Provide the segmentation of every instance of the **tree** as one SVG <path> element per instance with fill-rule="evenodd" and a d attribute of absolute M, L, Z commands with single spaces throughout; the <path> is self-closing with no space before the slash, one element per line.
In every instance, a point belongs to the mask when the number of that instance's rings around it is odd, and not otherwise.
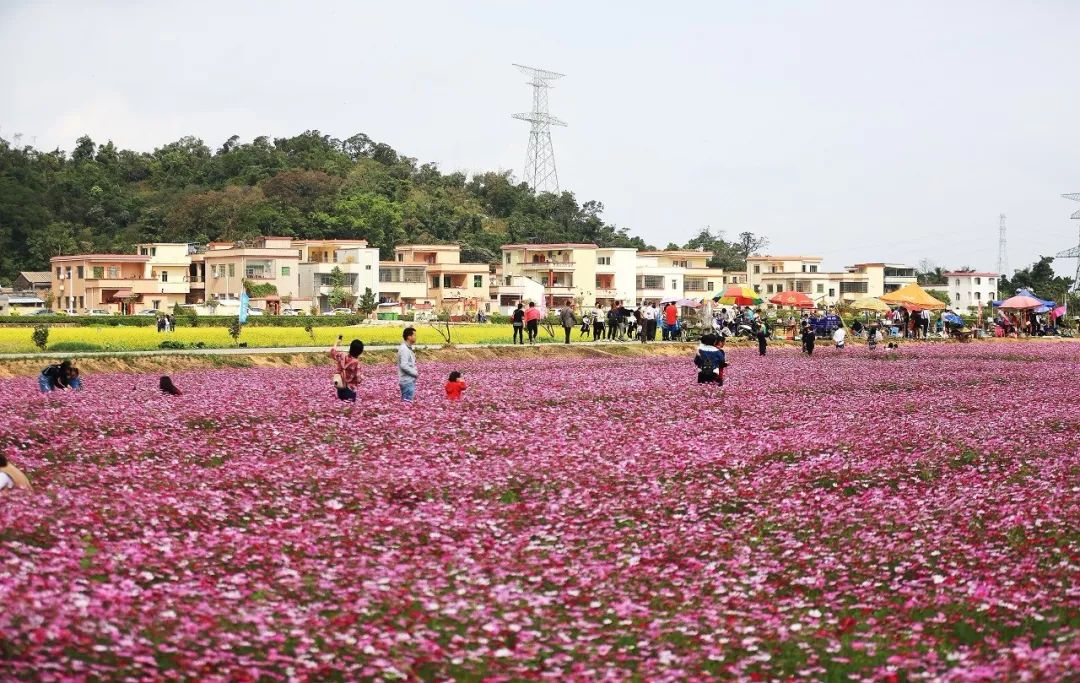
<path fill-rule="evenodd" d="M 740 254 L 744 269 L 748 257 L 767 246 L 770 243 L 767 237 L 755 235 L 754 233 L 746 231 L 739 234 L 738 239 L 735 244 L 735 250 Z"/>
<path fill-rule="evenodd" d="M 327 297 L 329 305 L 333 309 L 344 307 L 345 303 L 351 300 L 352 296 L 346 288 L 347 282 L 346 276 L 338 266 L 335 266 L 330 273 L 330 282 L 331 290 Z"/>
<path fill-rule="evenodd" d="M 237 344 L 242 331 L 242 326 L 238 317 L 231 319 L 228 326 L 228 334 L 233 340 Z"/>
<path fill-rule="evenodd" d="M 1002 275 L 999 285 L 999 296 L 1003 298 L 1012 297 L 1019 288 L 1028 288 L 1039 297 L 1064 302 L 1065 295 L 1073 283 L 1072 278 L 1056 275 L 1052 267 L 1053 257 L 1041 256 L 1039 260 L 1030 266 L 1021 270 L 1016 270 L 1011 278 Z"/>
<path fill-rule="evenodd" d="M 927 290 L 929 294 L 943 303 L 947 305 L 951 304 L 950 298 L 947 292 L 942 291 L 940 290 L 935 289 L 931 290 Z"/>
<path fill-rule="evenodd" d="M 365 290 L 358 303 L 358 308 L 361 314 L 366 317 L 371 315 L 377 309 L 377 303 L 374 295 L 370 287 L 365 287 Z"/>

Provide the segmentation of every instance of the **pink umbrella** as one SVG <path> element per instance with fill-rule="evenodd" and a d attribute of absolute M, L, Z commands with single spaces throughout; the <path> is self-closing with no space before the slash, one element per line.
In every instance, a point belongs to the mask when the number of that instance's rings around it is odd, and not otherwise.
<path fill-rule="evenodd" d="M 1001 302 L 999 308 L 1003 309 L 1020 310 L 1028 310 L 1038 308 L 1044 305 L 1043 301 L 1027 296 L 1019 295 L 1007 299 Z"/>

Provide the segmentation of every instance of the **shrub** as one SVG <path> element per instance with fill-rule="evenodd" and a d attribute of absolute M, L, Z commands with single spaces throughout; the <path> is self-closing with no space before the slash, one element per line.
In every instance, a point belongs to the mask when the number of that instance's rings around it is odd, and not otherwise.
<path fill-rule="evenodd" d="M 32 338 L 35 345 L 42 351 L 46 350 L 49 334 L 49 325 L 39 324 L 34 327 Z"/>
<path fill-rule="evenodd" d="M 174 340 L 166 340 L 159 343 L 159 348 L 164 349 L 181 349 L 185 348 L 185 344 L 182 342 Z"/>
<path fill-rule="evenodd" d="M 241 323 L 240 323 L 238 318 L 233 318 L 228 325 L 228 333 L 234 342 L 238 342 L 242 329 Z"/>

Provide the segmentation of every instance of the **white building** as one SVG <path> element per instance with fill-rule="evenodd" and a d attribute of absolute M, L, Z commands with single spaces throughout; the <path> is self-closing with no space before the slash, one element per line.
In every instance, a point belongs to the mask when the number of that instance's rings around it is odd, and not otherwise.
<path fill-rule="evenodd" d="M 998 299 L 998 287 L 1000 274 L 991 272 L 970 272 L 959 271 L 943 273 L 947 280 L 947 291 L 949 296 L 951 308 L 963 310 L 976 310 L 981 306 L 985 307 L 990 306 L 991 302 Z"/>
<path fill-rule="evenodd" d="M 307 240 L 294 243 L 300 250 L 300 262 L 298 268 L 298 300 L 309 301 L 323 312 L 332 309 L 328 297 L 332 289 L 331 274 L 335 268 L 339 268 L 345 276 L 347 290 L 356 303 L 368 288 L 379 302 L 379 249 L 368 247 L 366 240 Z"/>
<path fill-rule="evenodd" d="M 530 301 L 546 309 L 544 305 L 545 297 L 545 288 L 543 284 L 529 277 L 521 275 L 501 275 L 494 276 L 497 283 L 494 288 L 494 295 L 500 314 L 511 315 L 519 302 L 527 307 Z"/>
<path fill-rule="evenodd" d="M 639 301 L 649 301 L 655 303 L 668 298 L 679 298 L 702 299 L 720 292 L 729 281 L 723 269 L 707 267 L 707 261 L 712 256 L 709 252 L 693 250 L 638 251 L 636 270 L 636 294 Z"/>
<path fill-rule="evenodd" d="M 594 295 L 597 305 L 612 306 L 615 301 L 622 302 L 624 306 L 631 307 L 635 306 L 637 254 L 637 250 L 633 248 L 598 248 L 596 252 L 595 283 Z"/>

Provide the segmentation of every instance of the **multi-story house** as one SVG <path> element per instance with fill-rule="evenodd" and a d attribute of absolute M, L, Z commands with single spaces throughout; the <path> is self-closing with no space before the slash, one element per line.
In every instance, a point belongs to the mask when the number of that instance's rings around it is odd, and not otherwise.
<path fill-rule="evenodd" d="M 638 251 L 636 262 L 636 296 L 639 301 L 649 301 L 653 303 L 672 298 L 703 299 L 720 292 L 727 283 L 727 278 L 722 268 L 711 268 L 706 264 L 711 255 L 706 251 L 691 250 Z"/>
<path fill-rule="evenodd" d="M 991 272 L 976 272 L 956 271 L 943 273 L 947 283 L 947 290 L 951 308 L 963 310 L 977 310 L 980 306 L 985 307 L 990 306 L 991 302 L 999 298 L 998 290 L 1000 274 Z M 1014 295 L 1010 292 L 1001 294 L 1002 298 Z"/>
<path fill-rule="evenodd" d="M 752 256 L 747 259 L 747 283 L 766 300 L 783 291 L 795 291 L 804 293 L 821 305 L 835 305 L 842 301 L 849 301 L 865 296 L 881 296 L 916 280 L 914 268 L 898 264 L 874 263 L 861 263 L 850 266 L 843 271 L 824 271 L 821 267 L 822 258 L 817 256 Z"/>
<path fill-rule="evenodd" d="M 596 304 L 610 307 L 617 301 L 628 307 L 636 306 L 636 284 L 637 250 L 632 248 L 597 248 L 595 255 L 596 260 L 595 271 L 595 286 L 593 291 Z"/>
<path fill-rule="evenodd" d="M 511 244 L 502 246 L 502 277 L 524 276 L 538 282 L 544 287 L 543 306 L 548 309 L 561 307 L 568 300 L 584 307 L 594 307 L 597 296 L 597 244 L 584 244 L 561 243 L 557 244 Z M 612 278 L 610 284 L 616 284 Z"/>
<path fill-rule="evenodd" d="M 396 306 L 402 312 L 430 307 L 446 311 L 452 316 L 461 316 L 488 309 L 490 293 L 490 265 L 460 262 L 460 247 L 456 245 L 403 245 L 395 248 L 395 260 L 379 263 L 379 276 L 382 295 L 380 299 L 384 306 Z"/>
<path fill-rule="evenodd" d="M 322 311 L 327 311 L 334 307 L 328 297 L 333 289 L 332 274 L 335 268 L 339 268 L 345 279 L 345 289 L 354 304 L 369 288 L 378 303 L 380 294 L 379 271 L 379 249 L 368 247 L 366 240 L 306 240 L 294 242 L 294 246 L 298 247 L 300 260 L 298 271 L 298 300 L 310 301 Z"/>
<path fill-rule="evenodd" d="M 437 309 L 444 310 L 452 316 L 471 314 L 486 308 L 489 297 L 489 283 L 490 265 L 480 263 L 460 263 L 460 245 L 403 245 L 395 248 L 395 261 L 400 264 L 424 264 L 427 283 L 427 299 Z"/>
<path fill-rule="evenodd" d="M 262 298 L 270 309 L 275 309 L 284 299 L 299 303 L 299 273 L 300 251 L 289 237 L 268 237 L 258 237 L 250 243 L 240 242 L 211 242 L 204 253 L 192 255 L 192 261 L 202 264 L 202 270 L 205 274 L 205 301 L 217 300 L 219 305 L 238 306 L 240 294 L 245 290 L 245 281 L 255 285 L 272 285 L 276 293 L 252 298 L 256 307 Z"/>
<path fill-rule="evenodd" d="M 88 310 L 103 310 L 113 313 L 132 313 L 140 306 L 162 309 L 168 308 L 168 297 L 158 291 L 158 282 L 147 277 L 147 266 L 151 257 L 135 254 L 81 254 L 69 256 L 53 256 L 50 260 L 52 273 L 53 309 L 82 314 Z"/>

